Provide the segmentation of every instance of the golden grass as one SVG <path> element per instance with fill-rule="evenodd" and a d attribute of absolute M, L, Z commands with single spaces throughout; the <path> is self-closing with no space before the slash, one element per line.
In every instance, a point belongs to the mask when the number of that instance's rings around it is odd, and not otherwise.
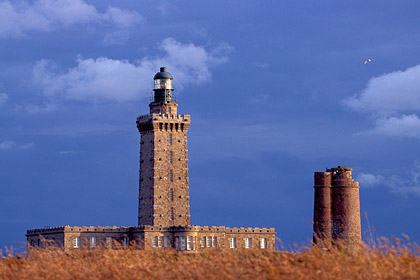
<path fill-rule="evenodd" d="M 364 246 L 358 250 L 341 247 L 335 247 L 329 250 L 311 246 L 290 252 L 278 252 L 239 250 L 235 251 L 215 251 L 207 253 L 188 254 L 171 251 L 144 251 L 133 249 L 116 249 L 96 248 L 92 250 L 77 250 L 66 253 L 57 248 L 43 249 L 33 249 L 27 258 L 16 256 L 10 256 L 0 260 L 0 279 L 178 279 L 329 279 L 420 279 L 420 250 L 417 244 L 402 244 L 400 240 L 389 241 L 384 238 L 373 246 Z"/>

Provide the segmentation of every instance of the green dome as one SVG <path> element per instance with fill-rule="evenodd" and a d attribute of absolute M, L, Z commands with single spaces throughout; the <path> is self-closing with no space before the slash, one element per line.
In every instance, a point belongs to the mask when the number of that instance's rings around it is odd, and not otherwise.
<path fill-rule="evenodd" d="M 160 72 L 156 73 L 154 77 L 154 79 L 171 79 L 171 80 L 173 79 L 172 75 L 168 72 L 166 71 L 166 67 L 160 67 Z"/>

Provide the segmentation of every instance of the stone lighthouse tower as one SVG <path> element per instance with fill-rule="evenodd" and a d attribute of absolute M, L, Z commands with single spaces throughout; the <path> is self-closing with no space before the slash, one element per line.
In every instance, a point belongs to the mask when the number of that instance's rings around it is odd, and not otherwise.
<path fill-rule="evenodd" d="M 173 89 L 172 84 L 173 77 L 166 69 L 166 67 L 161 67 L 159 72 L 154 76 L 154 99 L 149 105 L 151 113 L 137 118 L 137 126 L 141 135 L 140 146 L 140 163 L 139 196 L 138 226 L 143 226 L 147 225 L 168 227 L 173 226 L 188 226 L 190 222 L 189 195 L 188 161 L 187 152 L 187 132 L 190 125 L 190 116 L 177 114 L 177 105 L 172 96 Z"/>
<path fill-rule="evenodd" d="M 351 174 L 353 169 L 343 166 L 339 166 L 336 168 L 327 169 L 326 172 L 315 172 L 315 182 L 314 187 L 315 191 L 314 200 L 314 242 L 326 246 L 335 241 L 341 240 L 350 246 L 359 244 L 361 240 L 360 200 L 359 199 L 359 183 L 353 180 Z"/>

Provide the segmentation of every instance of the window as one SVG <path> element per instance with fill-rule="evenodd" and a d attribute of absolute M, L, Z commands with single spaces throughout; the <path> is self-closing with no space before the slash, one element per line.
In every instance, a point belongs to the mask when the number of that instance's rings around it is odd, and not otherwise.
<path fill-rule="evenodd" d="M 90 237 L 89 241 L 90 245 L 91 248 L 96 247 L 97 239 L 96 237 Z"/>
<path fill-rule="evenodd" d="M 192 236 L 188 236 L 187 239 L 187 250 L 193 250 L 194 246 L 193 248 L 193 238 Z"/>
<path fill-rule="evenodd" d="M 158 247 L 163 247 L 163 236 L 159 236 L 158 239 Z"/>
<path fill-rule="evenodd" d="M 266 238 L 261 238 L 260 243 L 261 250 L 262 249 L 266 249 L 267 247 L 267 245 Z"/>
<path fill-rule="evenodd" d="M 165 249 L 167 247 L 169 247 L 169 238 L 166 236 L 164 236 L 164 245 Z"/>
<path fill-rule="evenodd" d="M 31 240 L 30 242 L 30 246 L 33 247 L 35 246 L 35 244 L 34 240 Z"/>
<path fill-rule="evenodd" d="M 206 238 L 204 235 L 201 240 L 201 247 L 206 247 Z"/>
<path fill-rule="evenodd" d="M 230 248 L 236 248 L 236 238 L 230 238 Z"/>
<path fill-rule="evenodd" d="M 170 209 L 170 220 L 173 220 L 174 218 L 174 211 L 172 206 Z"/>
<path fill-rule="evenodd" d="M 175 246 L 176 250 L 180 250 L 180 241 L 178 236 L 176 236 L 175 239 Z"/>
<path fill-rule="evenodd" d="M 167 107 L 167 114 L 170 115 L 171 113 L 171 108 L 169 107 Z"/>
<path fill-rule="evenodd" d="M 154 237 L 153 238 L 153 247 L 158 247 L 158 237 L 156 236 Z"/>
<path fill-rule="evenodd" d="M 80 237 L 75 237 L 73 240 L 73 247 L 76 248 L 80 248 Z"/>
<path fill-rule="evenodd" d="M 171 150 L 169 153 L 169 163 L 172 163 L 173 161 L 173 153 Z"/>
<path fill-rule="evenodd" d="M 249 249 L 250 248 L 251 248 L 252 241 L 251 238 L 245 238 L 245 248 Z"/>
<path fill-rule="evenodd" d="M 106 237 L 106 245 L 109 249 L 112 245 L 112 237 Z"/>
<path fill-rule="evenodd" d="M 207 247 L 211 247 L 212 245 L 212 238 L 211 237 L 207 237 Z"/>
<path fill-rule="evenodd" d="M 213 247 L 217 247 L 217 237 L 213 237 L 213 241 L 212 245 Z"/>
<path fill-rule="evenodd" d="M 180 240 L 180 249 L 182 250 L 186 250 L 186 238 L 181 236 L 180 238 L 179 236 Z"/>
<path fill-rule="evenodd" d="M 37 244 L 38 247 L 41 247 L 41 241 L 42 240 L 38 239 Z"/>
<path fill-rule="evenodd" d="M 169 133 L 168 139 L 169 145 L 172 145 L 172 133 Z"/>
<path fill-rule="evenodd" d="M 129 238 L 128 237 L 124 237 L 123 240 L 123 244 L 126 246 L 130 245 L 129 244 Z"/>
<path fill-rule="evenodd" d="M 169 172 L 169 178 L 170 182 L 173 182 L 173 172 L 171 169 Z"/>
<path fill-rule="evenodd" d="M 171 187 L 170 192 L 170 200 L 173 201 L 173 190 Z"/>

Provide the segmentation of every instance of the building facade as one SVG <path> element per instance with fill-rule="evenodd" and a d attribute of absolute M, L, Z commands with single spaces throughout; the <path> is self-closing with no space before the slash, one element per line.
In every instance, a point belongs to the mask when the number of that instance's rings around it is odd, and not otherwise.
<path fill-rule="evenodd" d="M 188 165 L 187 133 L 191 122 L 190 115 L 178 114 L 178 104 L 173 100 L 172 75 L 162 66 L 159 71 L 154 77 L 154 94 L 152 102 L 149 104 L 150 112 L 137 118 L 137 127 L 141 135 L 140 144 L 140 159 L 138 225 L 131 227 L 81 227 L 73 226 L 49 227 L 38 229 L 28 230 L 26 235 L 29 248 L 37 246 L 42 247 L 50 245 L 57 245 L 66 250 L 73 250 L 83 248 L 91 248 L 101 245 L 110 247 L 120 244 L 124 246 L 134 246 L 146 250 L 157 250 L 174 249 L 180 251 L 187 251 L 196 252 L 217 249 L 252 249 L 275 250 L 275 228 L 256 228 L 213 226 L 198 226 L 190 225 L 190 207 Z"/>

